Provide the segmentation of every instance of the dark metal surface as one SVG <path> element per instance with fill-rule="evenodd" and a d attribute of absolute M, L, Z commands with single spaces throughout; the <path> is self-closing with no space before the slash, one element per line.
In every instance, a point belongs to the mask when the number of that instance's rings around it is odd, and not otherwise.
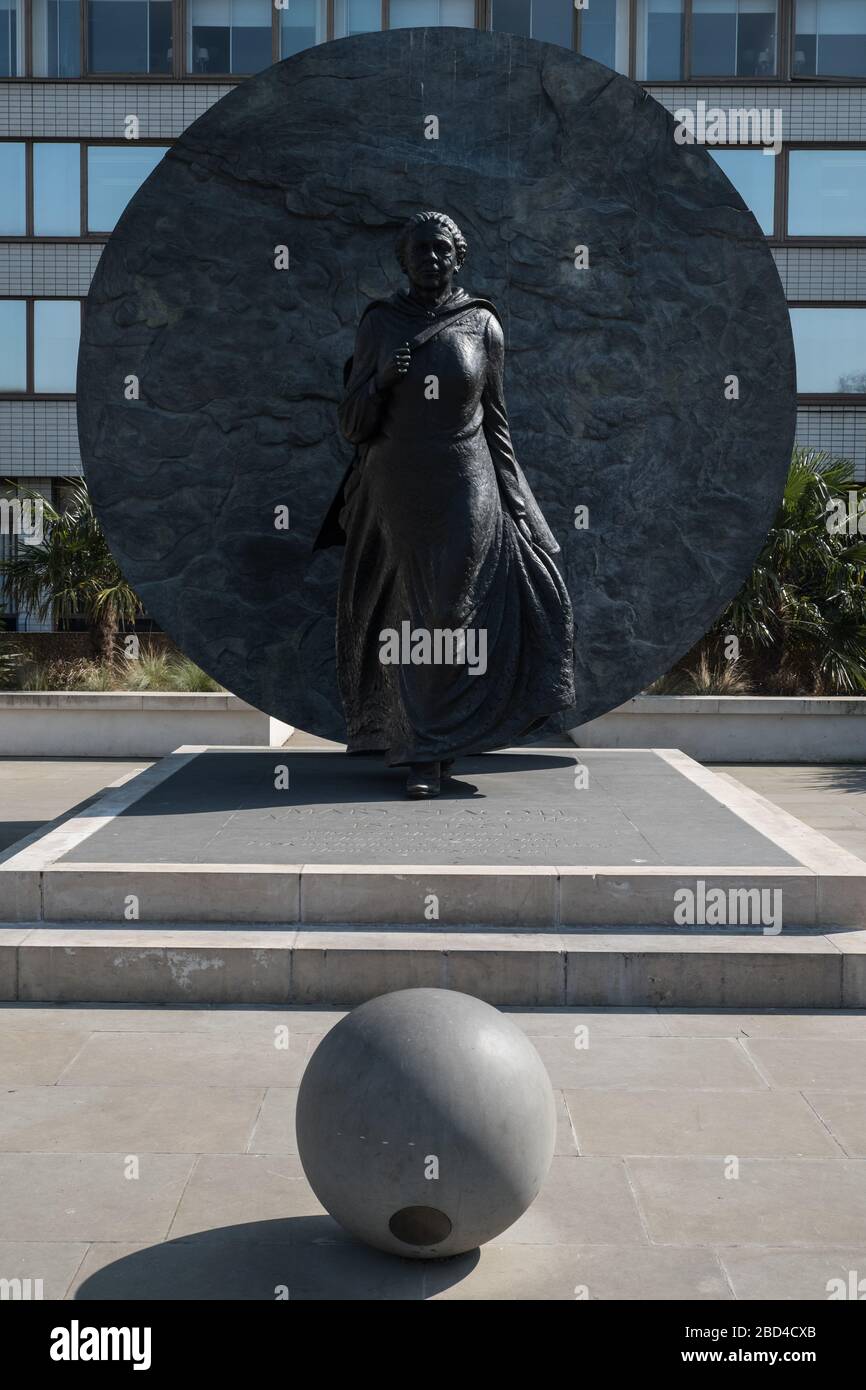
<path fill-rule="evenodd" d="M 755 220 L 705 149 L 676 145 L 673 118 L 634 83 L 564 49 L 509 35 L 423 28 L 360 36 L 311 49 L 246 82 L 191 126 L 129 205 L 101 259 L 89 298 L 79 368 L 79 427 L 88 482 L 115 554 L 153 614 L 187 653 L 234 691 L 275 716 L 325 736 L 344 738 L 345 724 L 336 682 L 335 629 L 340 552 L 311 547 L 352 452 L 335 426 L 344 366 L 363 307 L 403 283 L 391 251 L 396 230 L 419 208 L 439 208 L 457 220 L 471 247 L 464 282 L 500 311 L 507 353 L 505 391 L 516 454 L 558 543 L 576 624 L 575 705 L 553 727 L 569 727 L 614 707 L 664 672 L 705 631 L 746 577 L 774 514 L 789 461 L 795 412 L 793 352 L 787 310 L 772 258 Z M 275 246 L 289 247 L 289 270 L 274 269 Z M 273 527 L 278 506 L 290 507 L 291 529 Z M 589 247 L 589 267 L 575 269 L 576 246 Z M 739 380 L 739 399 L 725 399 L 725 379 Z M 130 375 L 140 381 L 140 399 L 123 394 Z M 576 507 L 587 508 L 588 527 L 575 529 Z M 431 114 L 438 118 L 438 139 L 425 139 Z"/>

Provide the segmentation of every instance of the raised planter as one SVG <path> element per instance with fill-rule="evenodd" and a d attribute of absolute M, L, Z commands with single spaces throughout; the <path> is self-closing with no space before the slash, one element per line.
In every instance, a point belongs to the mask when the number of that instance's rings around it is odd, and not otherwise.
<path fill-rule="evenodd" d="M 578 748 L 678 748 L 700 762 L 866 763 L 866 697 L 663 696 L 639 695 L 607 714 L 569 732 Z"/>
<path fill-rule="evenodd" d="M 99 692 L 0 692 L 0 756 L 135 757 L 160 757 L 185 744 L 280 746 L 292 735 L 293 727 L 269 717 L 234 695 L 225 693 Z"/>

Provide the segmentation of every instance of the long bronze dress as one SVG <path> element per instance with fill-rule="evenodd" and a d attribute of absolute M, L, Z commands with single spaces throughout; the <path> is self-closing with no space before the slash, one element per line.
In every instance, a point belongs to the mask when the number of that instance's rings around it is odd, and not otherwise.
<path fill-rule="evenodd" d="M 504 746 L 573 704 L 573 616 L 567 590 L 552 556 L 560 551 L 514 455 L 503 394 L 504 337 L 492 303 L 459 290 L 432 311 L 404 291 L 371 304 L 362 316 L 339 418 L 344 437 L 357 446 L 356 459 L 317 538 L 317 546 L 346 543 L 336 616 L 338 680 L 347 720 L 348 752 L 383 751 L 389 764 L 432 761 Z M 471 629 L 486 636 L 486 671 L 473 675 L 470 664 L 382 664 L 383 632 L 403 632 L 407 621 L 413 631 Z M 413 347 L 409 372 L 384 394 L 375 390 L 375 378 L 400 345 L 429 330 L 426 341 Z M 529 525 L 532 543 L 517 528 L 521 517 Z"/>

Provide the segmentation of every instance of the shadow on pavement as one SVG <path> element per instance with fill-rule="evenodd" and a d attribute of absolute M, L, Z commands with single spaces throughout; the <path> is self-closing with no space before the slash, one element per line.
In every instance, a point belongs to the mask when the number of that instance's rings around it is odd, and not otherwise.
<path fill-rule="evenodd" d="M 76 1301 L 227 1300 L 422 1300 L 460 1283 L 478 1263 L 480 1250 L 442 1260 L 401 1259 L 372 1249 L 352 1239 L 329 1216 L 308 1216 L 250 1223 L 205 1231 L 142 1249 L 112 1261 L 87 1277 L 74 1294 Z"/>

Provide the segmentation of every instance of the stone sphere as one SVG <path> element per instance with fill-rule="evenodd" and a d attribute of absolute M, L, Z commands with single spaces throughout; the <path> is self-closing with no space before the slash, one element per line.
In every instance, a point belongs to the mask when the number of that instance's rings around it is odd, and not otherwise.
<path fill-rule="evenodd" d="M 475 1248 L 511 1226 L 536 1198 L 550 1166 L 555 1139 L 555 1105 L 552 1087 L 541 1059 L 524 1033 L 495 1009 L 470 995 L 425 987 L 382 995 L 356 1008 L 326 1035 L 310 1060 L 299 1090 L 296 1122 L 298 1150 L 307 1179 L 321 1203 L 347 1231 L 374 1247 L 399 1255 L 420 1258 L 452 1256 Z"/>

